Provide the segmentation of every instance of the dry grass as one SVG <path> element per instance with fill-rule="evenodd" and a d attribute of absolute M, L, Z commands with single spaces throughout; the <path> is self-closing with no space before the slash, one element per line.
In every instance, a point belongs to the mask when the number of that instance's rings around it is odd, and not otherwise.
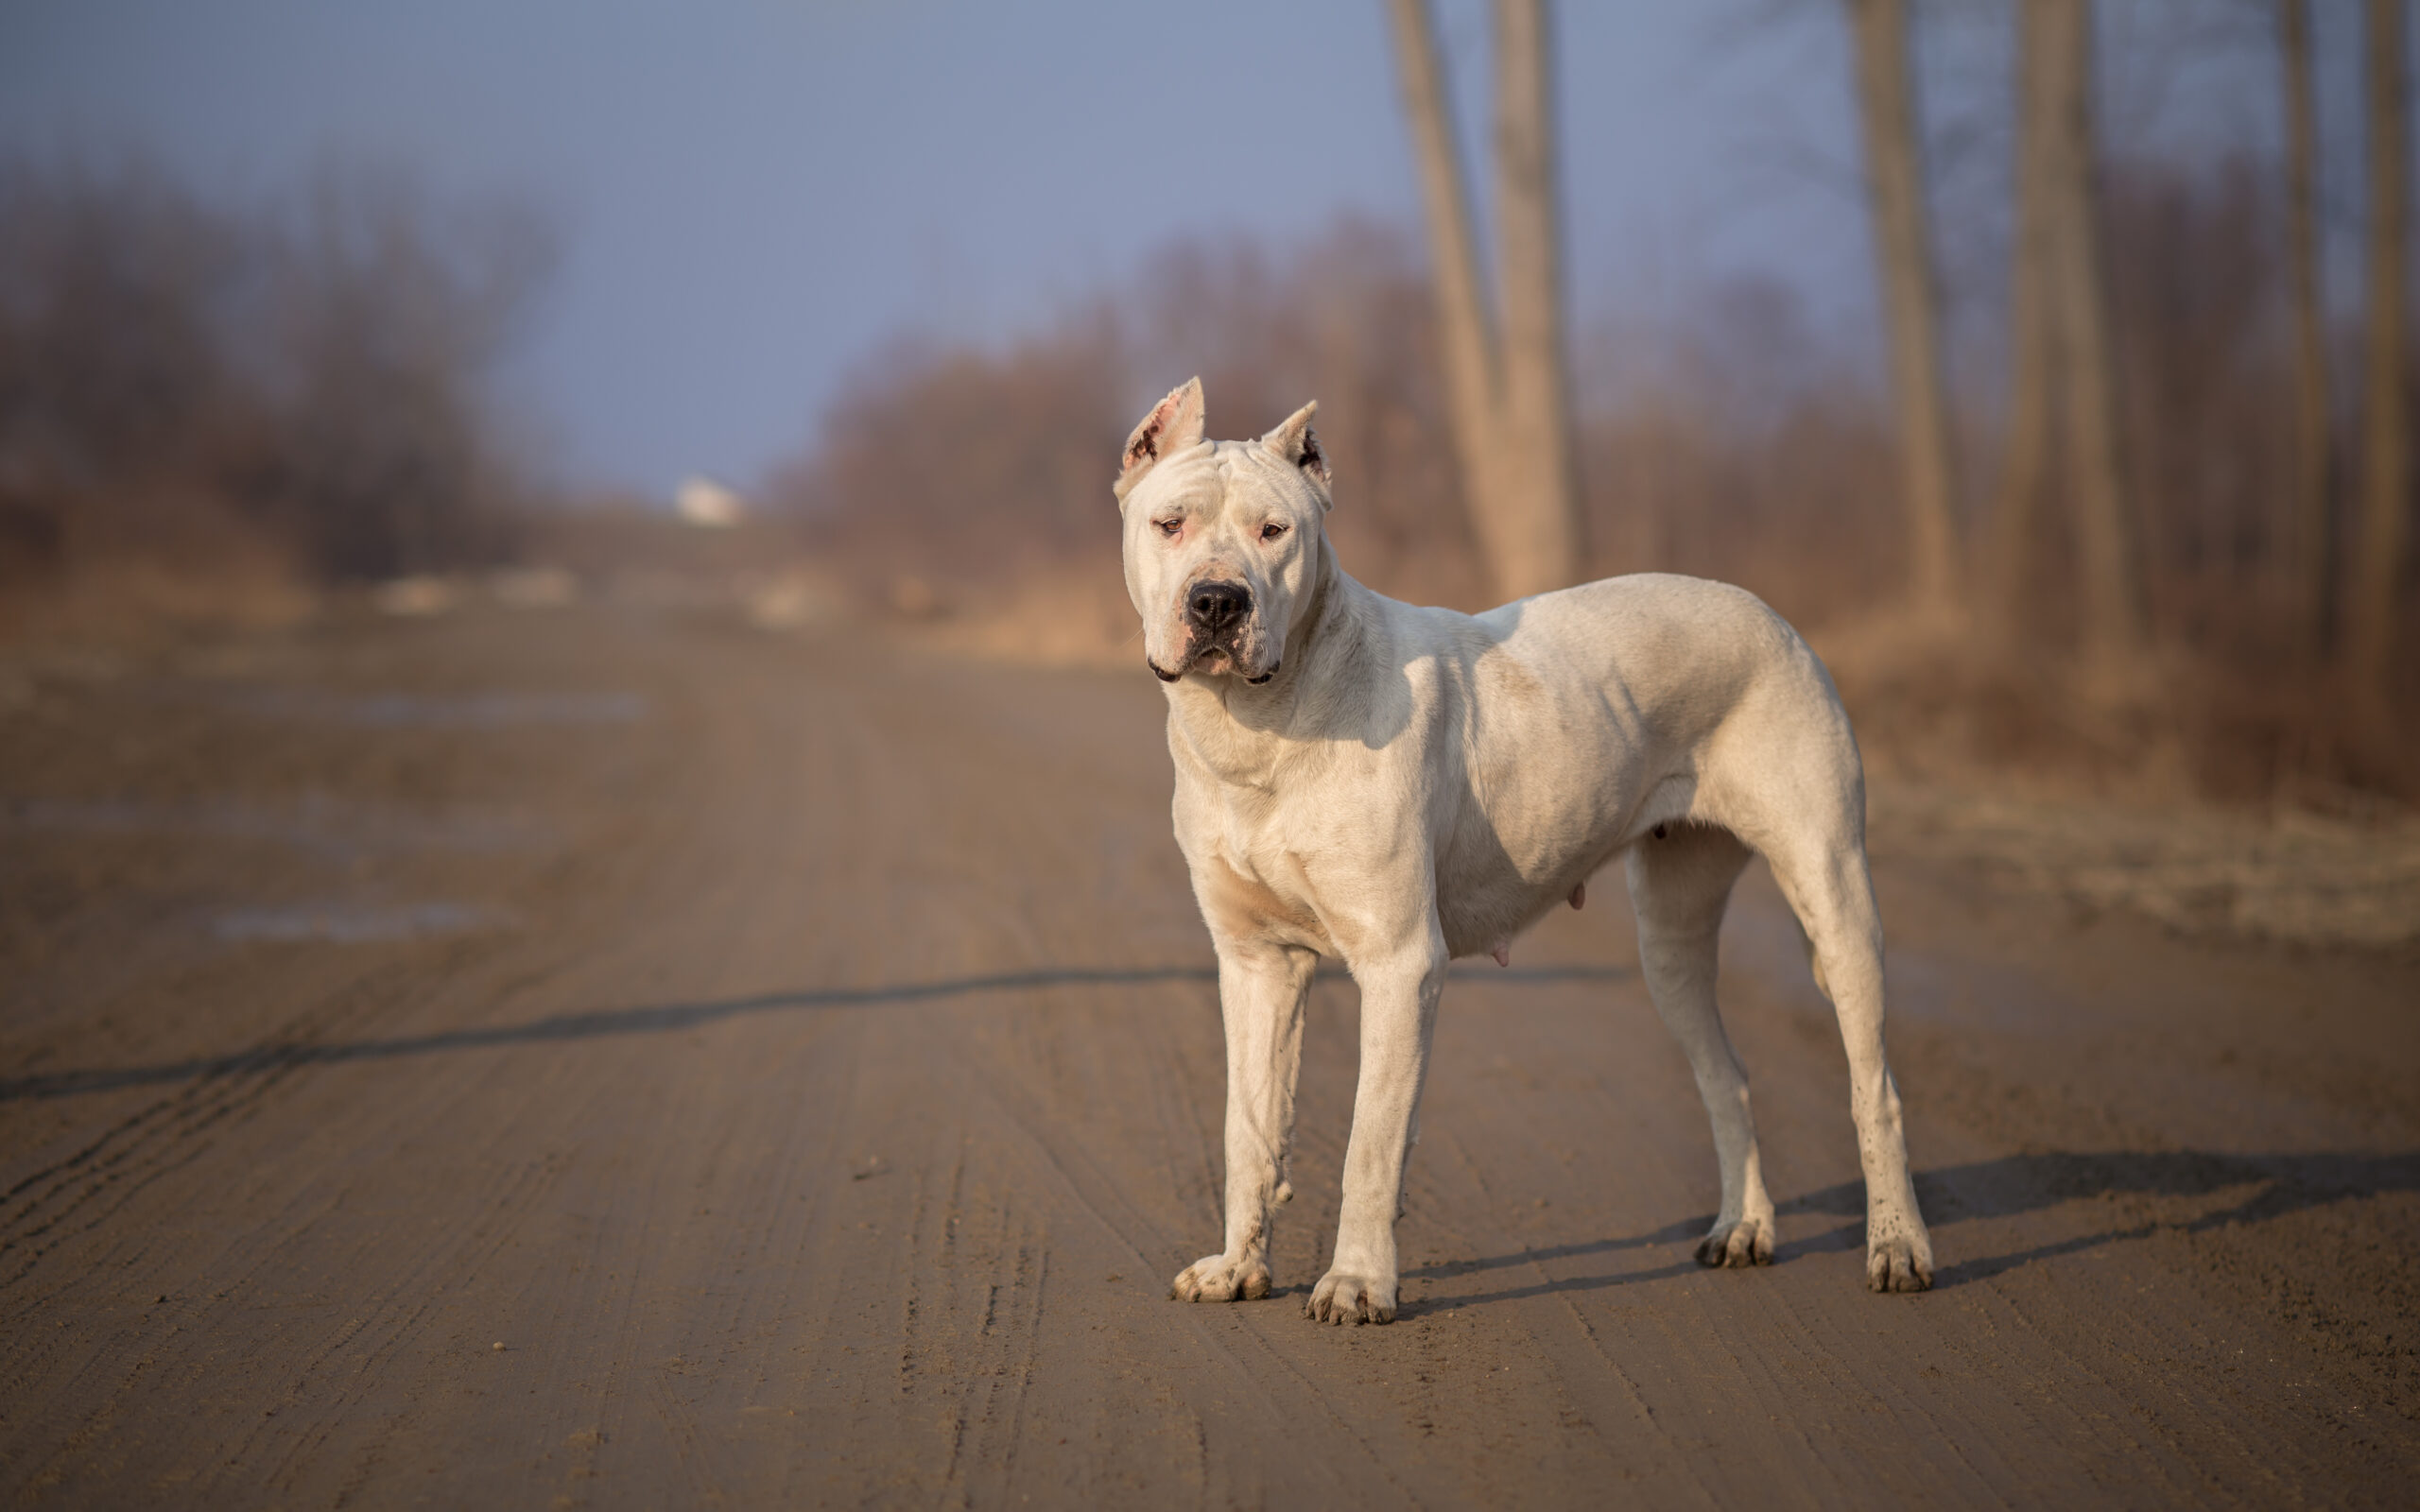
<path fill-rule="evenodd" d="M 1945 785 L 1883 779 L 1873 784 L 1869 831 L 1876 853 L 1980 866 L 2019 889 L 2066 900 L 2083 911 L 2130 909 L 2186 935 L 2250 936 L 2300 945 L 2404 951 L 2420 945 L 2420 816 L 2377 814 L 2364 823 L 2288 806 L 2261 814 L 2189 803 L 2141 805 L 2012 794 L 1998 784 Z"/>

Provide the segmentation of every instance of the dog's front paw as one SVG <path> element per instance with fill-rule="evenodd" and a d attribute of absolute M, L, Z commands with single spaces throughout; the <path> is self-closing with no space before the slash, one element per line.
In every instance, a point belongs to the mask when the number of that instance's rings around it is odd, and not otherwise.
<path fill-rule="evenodd" d="M 1869 1243 L 1867 1281 L 1870 1290 L 1876 1293 L 1918 1293 L 1930 1289 L 1933 1280 L 1933 1264 L 1928 1244 L 1920 1239 L 1893 1238 Z"/>
<path fill-rule="evenodd" d="M 1772 1263 L 1774 1245 L 1774 1224 L 1771 1217 L 1751 1217 L 1726 1224 L 1719 1220 L 1698 1245 L 1694 1255 L 1701 1265 L 1717 1268 L 1742 1268 Z"/>
<path fill-rule="evenodd" d="M 1264 1263 L 1221 1254 L 1204 1257 L 1185 1268 L 1173 1280 L 1170 1298 L 1194 1302 L 1221 1302 L 1267 1297 L 1271 1288 L 1271 1274 Z"/>
<path fill-rule="evenodd" d="M 1332 1269 L 1317 1284 L 1305 1305 L 1305 1315 L 1319 1322 L 1340 1324 L 1390 1323 L 1396 1314 L 1396 1285 L 1393 1277 L 1381 1280 Z"/>

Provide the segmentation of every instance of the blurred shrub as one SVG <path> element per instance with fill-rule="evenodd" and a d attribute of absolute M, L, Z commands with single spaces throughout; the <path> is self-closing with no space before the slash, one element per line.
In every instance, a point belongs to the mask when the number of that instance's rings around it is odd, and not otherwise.
<path fill-rule="evenodd" d="M 203 575 L 233 558 L 265 558 L 314 579 L 372 578 L 493 558 L 508 549 L 519 488 L 497 435 L 488 380 L 551 262 L 545 229 L 523 212 L 441 206 L 399 176 L 330 175 L 286 200 L 248 207 L 211 202 L 144 163 L 17 162 L 0 166 L 0 578 L 22 583 L 136 558 Z"/>
<path fill-rule="evenodd" d="M 1013 598 L 1010 575 L 1080 560 L 1115 589 L 1119 524 L 1109 487 L 1125 434 L 1154 400 L 1192 372 L 1203 376 L 1215 436 L 1256 436 L 1314 397 L 1339 501 L 1328 525 L 1348 571 L 1384 592 L 1422 601 L 1483 608 L 1487 590 L 1450 450 L 1429 291 L 1417 242 L 1392 226 L 1349 219 L 1288 255 L 1244 244 L 1182 244 L 1163 251 L 1130 284 L 998 349 L 903 342 L 865 368 L 822 420 L 817 442 L 770 489 L 803 524 L 814 550 L 860 568 L 873 604 L 901 578 L 937 581 L 953 601 L 978 607 Z M 1591 571 L 1681 570 L 1743 580 L 1792 614 L 1811 619 L 1890 593 L 1898 571 L 1885 422 L 1870 391 L 1817 349 L 1787 290 L 1754 281 L 1722 284 L 1657 331 L 1619 338 L 1577 428 Z"/>
<path fill-rule="evenodd" d="M 873 603 L 904 578 L 935 582 L 953 602 L 1004 602 L 1014 595 L 1011 575 L 1049 563 L 1086 562 L 1115 587 L 1119 519 L 1109 487 L 1128 430 L 1162 393 L 1196 371 L 1203 377 L 1217 436 L 1258 435 L 1316 396 L 1322 404 L 1318 426 L 1341 500 L 1330 524 L 1351 571 L 1404 593 L 1466 603 L 1480 584 L 1441 419 L 1426 290 L 1412 248 L 1389 229 L 1349 221 L 1294 257 L 1277 259 L 1248 244 L 1182 245 L 1161 254 L 1129 287 L 1079 307 L 999 350 L 905 341 L 868 365 L 822 420 L 817 442 L 769 490 L 801 521 L 814 550 L 865 567 Z"/>
<path fill-rule="evenodd" d="M 871 363 L 823 420 L 823 438 L 811 461 L 777 481 L 776 495 L 802 510 L 820 548 L 896 576 L 918 575 L 968 583 L 1091 547 L 1114 514 L 1100 507 L 1099 456 L 1115 456 L 1126 434 L 1117 421 L 1122 369 L 1102 315 L 1075 318 L 997 352 L 901 345 Z"/>

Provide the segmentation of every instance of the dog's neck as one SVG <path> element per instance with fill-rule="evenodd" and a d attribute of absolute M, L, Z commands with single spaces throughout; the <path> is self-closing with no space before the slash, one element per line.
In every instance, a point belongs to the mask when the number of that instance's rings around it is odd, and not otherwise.
<path fill-rule="evenodd" d="M 1371 686 L 1372 679 L 1355 674 L 1357 659 L 1368 652 L 1357 601 L 1370 592 L 1343 574 L 1322 528 L 1319 543 L 1320 559 L 1309 595 L 1289 628 L 1279 670 L 1268 683 L 1255 686 L 1234 675 L 1209 676 L 1190 673 L 1166 685 L 1173 730 L 1209 772 L 1224 784 L 1270 787 L 1288 752 L 1332 733 L 1330 727 L 1355 689 Z"/>

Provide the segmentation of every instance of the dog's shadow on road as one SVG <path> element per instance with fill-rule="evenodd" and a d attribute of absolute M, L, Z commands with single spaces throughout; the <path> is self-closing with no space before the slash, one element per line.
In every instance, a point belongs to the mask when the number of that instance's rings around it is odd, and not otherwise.
<path fill-rule="evenodd" d="M 1049 989 L 1188 985 L 1216 988 L 1219 976 L 1215 963 L 1113 968 L 1052 967 L 864 987 L 829 988 L 555 1014 L 526 1022 L 468 1026 L 428 1033 L 328 1043 L 269 1042 L 228 1053 L 127 1066 L 65 1069 L 0 1076 L 0 1104 L 47 1100 L 329 1065 L 396 1060 L 595 1040 L 692 1031 L 731 1021 L 780 1014 L 886 1007 L 974 999 Z M 1490 987 L 1538 987 L 1626 980 L 1636 973 L 1629 966 L 1567 964 L 1485 971 Z M 1348 978 L 1339 969 L 1322 968 L 1322 982 Z M 1473 967 L 1456 967 L 1456 978 L 1482 975 Z"/>
<path fill-rule="evenodd" d="M 304 1067 L 390 1060 L 612 1038 L 691 1031 L 729 1021 L 776 1014 L 883 1007 L 1053 988 L 1098 987 L 1127 988 L 1170 983 L 1217 986 L 1217 968 L 1209 964 L 1123 968 L 1049 968 L 870 987 L 819 988 L 628 1007 L 567 1012 L 519 1022 L 473 1026 L 429 1033 L 331 1043 L 268 1043 L 228 1054 L 123 1067 L 65 1070 L 0 1077 L 0 1103 L 51 1099 Z"/>
<path fill-rule="evenodd" d="M 2021 1154 L 1916 1173 L 1918 1197 L 1935 1236 L 1936 1257 L 1958 1248 L 1939 1236 L 1963 1223 L 2020 1216 L 2083 1200 L 2237 1198 L 2187 1217 L 2128 1215 L 2130 1219 L 2001 1253 L 1950 1261 L 1935 1270 L 1936 1290 L 1983 1280 L 2039 1262 L 2171 1230 L 2189 1233 L 2259 1223 L 2347 1200 L 2420 1191 L 2420 1151 L 2394 1153 L 2218 1154 L 2199 1151 L 2112 1152 Z M 1473 1274 L 1674 1246 L 1692 1246 L 1713 1221 L 1710 1215 L 1682 1220 L 1646 1234 L 1537 1247 L 1473 1260 L 1439 1263 L 1405 1270 L 1403 1278 L 1435 1282 Z M 1595 1276 L 1542 1277 L 1537 1282 L 1472 1295 L 1432 1297 L 1405 1308 L 1407 1314 L 1675 1280 L 1703 1269 L 1686 1252 L 1675 1263 Z M 1816 1253 L 1862 1249 L 1864 1187 L 1858 1181 L 1831 1186 L 1776 1205 L 1780 1216 L 1826 1215 L 1857 1220 L 1777 1246 L 1772 1263 L 1778 1266 Z"/>

